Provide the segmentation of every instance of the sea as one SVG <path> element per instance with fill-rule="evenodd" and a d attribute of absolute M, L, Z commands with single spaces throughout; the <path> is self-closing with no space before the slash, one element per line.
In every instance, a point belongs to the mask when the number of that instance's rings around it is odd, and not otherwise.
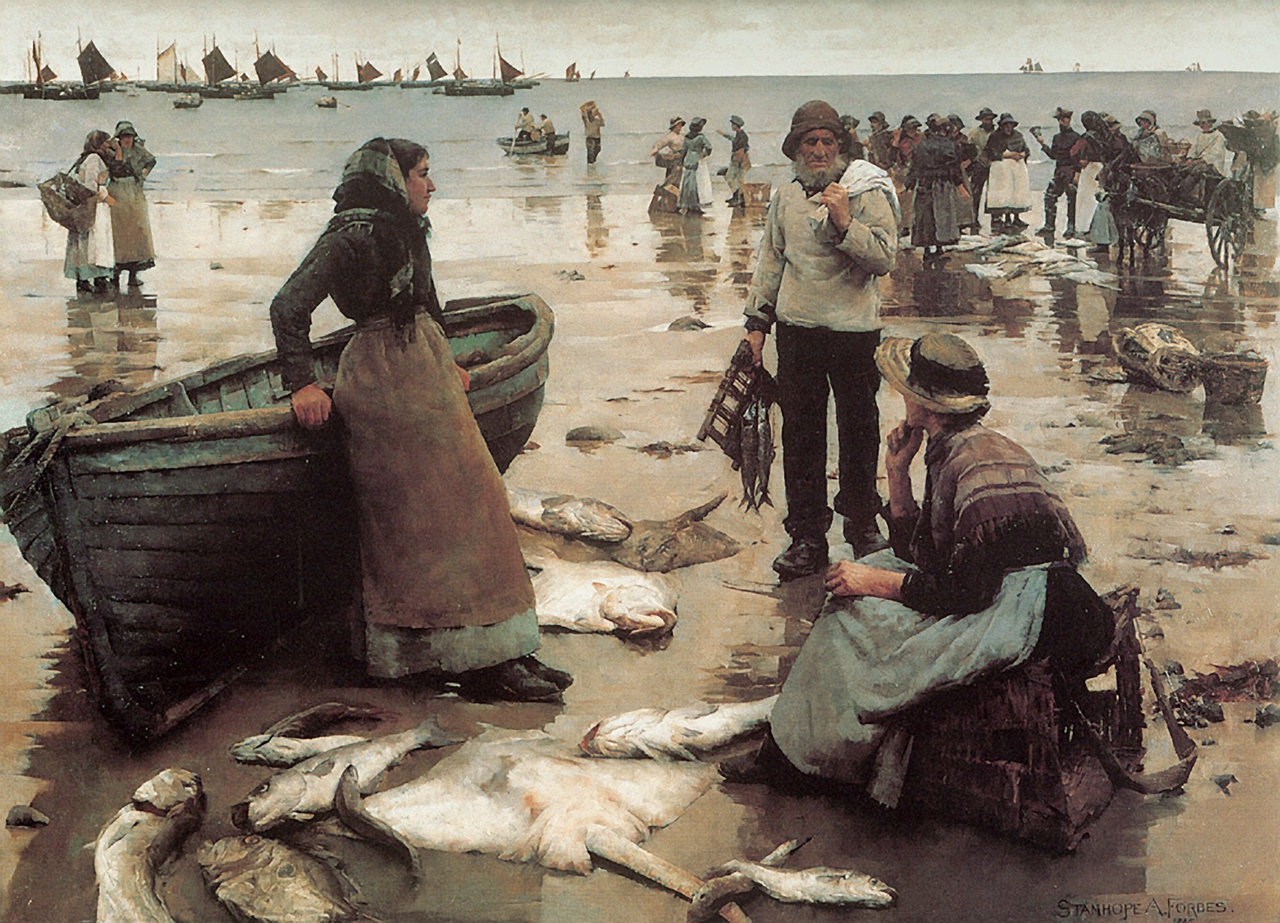
<path fill-rule="evenodd" d="M 649 151 L 674 116 L 707 118 L 713 165 L 727 165 L 729 146 L 713 132 L 728 129 L 731 114 L 744 118 L 757 180 L 776 179 L 787 167 L 780 149 L 795 108 L 816 97 L 861 120 L 860 135 L 866 138 L 868 113 L 882 110 L 894 126 L 908 113 L 922 120 L 931 112 L 959 114 L 970 126 L 981 106 L 1013 114 L 1030 142 L 1030 127 L 1042 125 L 1047 138 L 1057 129 L 1052 114 L 1057 106 L 1108 111 L 1131 129 L 1137 112 L 1152 108 L 1172 138 L 1192 137 L 1196 111 L 1208 108 L 1219 120 L 1280 107 L 1280 75 L 1271 73 L 1199 72 L 1151 72 L 719 78 L 612 78 L 569 83 L 557 78 L 507 97 L 447 97 L 427 88 L 402 89 L 394 85 L 363 91 L 336 91 L 301 83 L 269 100 L 208 100 L 197 110 L 175 110 L 172 94 L 132 87 L 104 94 L 98 101 L 27 101 L 16 95 L 0 95 L 0 185 L 17 187 L 3 195 L 34 195 L 31 186 L 74 161 L 89 130 L 112 130 L 121 119 L 132 121 L 159 162 L 147 185 L 152 198 L 179 200 L 315 200 L 332 192 L 347 153 L 372 136 L 403 136 L 428 145 L 438 198 L 460 198 L 649 192 L 657 178 Z M 522 106 L 538 116 L 545 113 L 571 140 L 570 154 L 561 158 L 510 158 L 495 140 L 510 133 Z M 595 99 L 605 117 L 602 154 L 591 170 L 585 163 L 578 106 Z M 1041 187 L 1052 165 L 1038 151 L 1031 164 L 1033 188 Z M 315 106 L 324 94 L 337 97 L 335 110 Z"/>

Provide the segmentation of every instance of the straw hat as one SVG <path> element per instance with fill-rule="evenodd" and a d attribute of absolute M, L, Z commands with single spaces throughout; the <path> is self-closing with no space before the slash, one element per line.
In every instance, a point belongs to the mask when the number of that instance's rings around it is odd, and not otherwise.
<path fill-rule="evenodd" d="M 876 350 L 875 360 L 880 373 L 893 388 L 927 409 L 944 414 L 964 414 L 989 408 L 989 382 L 981 358 L 966 341 L 952 334 L 931 333 L 914 340 L 898 337 L 886 338 Z"/>
<path fill-rule="evenodd" d="M 684 119 L 678 116 L 670 118 L 669 125 L 669 129 L 674 129 L 677 125 L 681 125 L 686 124 Z"/>

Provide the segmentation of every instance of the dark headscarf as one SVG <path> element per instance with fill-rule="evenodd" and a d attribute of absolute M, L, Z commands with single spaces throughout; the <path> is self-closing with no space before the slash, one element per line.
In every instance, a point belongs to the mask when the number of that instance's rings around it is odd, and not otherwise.
<path fill-rule="evenodd" d="M 374 138 L 353 153 L 344 166 L 340 183 L 334 192 L 335 216 L 328 225 L 327 232 L 335 232 L 355 223 L 370 224 L 386 278 L 392 282 L 392 318 L 397 325 L 411 324 L 416 310 L 412 277 L 415 258 L 424 248 L 426 230 L 429 226 L 424 217 L 417 215 L 410 209 L 403 171 L 392 143 L 398 143 L 415 152 L 421 150 L 420 159 L 428 155 L 425 149 L 407 142 L 391 142 L 383 138 Z"/>

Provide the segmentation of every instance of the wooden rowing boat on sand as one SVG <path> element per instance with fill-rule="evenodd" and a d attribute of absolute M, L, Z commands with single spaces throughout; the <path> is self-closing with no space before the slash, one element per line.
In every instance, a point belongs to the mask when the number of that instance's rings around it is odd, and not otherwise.
<path fill-rule="evenodd" d="M 295 423 L 274 352 L 232 358 L 174 381 L 40 408 L 1 438 L 0 506 L 24 556 L 73 614 L 91 685 L 106 721 L 132 742 L 147 741 L 170 730 L 221 690 L 292 628 L 351 599 L 359 578 L 352 540 L 356 529 L 337 425 L 306 432 Z M 498 468 L 503 470 L 525 446 L 541 409 L 554 318 L 545 301 L 531 294 L 449 302 L 444 328 L 458 362 L 471 372 L 470 404 Z M 349 326 L 314 343 L 317 380 L 333 381 L 342 349 L 356 328 Z"/>

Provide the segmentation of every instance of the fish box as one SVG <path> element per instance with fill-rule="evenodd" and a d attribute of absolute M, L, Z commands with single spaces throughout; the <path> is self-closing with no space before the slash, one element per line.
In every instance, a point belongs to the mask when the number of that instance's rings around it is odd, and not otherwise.
<path fill-rule="evenodd" d="M 771 194 L 771 183 L 766 182 L 762 183 L 745 183 L 741 186 L 743 194 L 745 207 L 767 207 Z"/>
<path fill-rule="evenodd" d="M 1259 357 L 1236 355 L 1204 356 L 1200 371 L 1201 379 L 1204 385 L 1206 402 L 1231 405 L 1259 403 L 1264 389 L 1268 364 L 1266 360 Z"/>
<path fill-rule="evenodd" d="M 677 205 L 678 193 L 671 188 L 660 184 L 655 187 L 648 209 L 649 213 L 660 212 L 673 213 L 677 212 Z"/>

